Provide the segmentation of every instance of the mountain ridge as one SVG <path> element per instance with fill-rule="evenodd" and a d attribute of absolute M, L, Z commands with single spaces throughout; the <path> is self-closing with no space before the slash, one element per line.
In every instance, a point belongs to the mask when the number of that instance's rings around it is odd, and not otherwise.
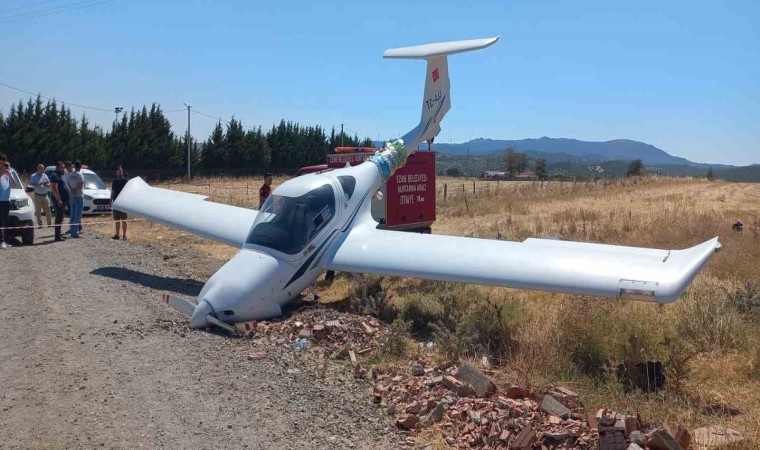
<path fill-rule="evenodd" d="M 628 160 L 641 159 L 645 164 L 656 165 L 662 164 L 685 165 L 697 167 L 711 167 L 727 168 L 736 166 L 724 164 L 710 164 L 694 162 L 682 157 L 674 156 L 653 145 L 630 139 L 617 139 L 606 141 L 586 141 L 570 138 L 558 138 L 542 137 L 513 140 L 507 139 L 478 138 L 462 143 L 439 143 L 433 145 L 434 149 L 441 153 L 462 156 L 466 155 L 475 156 L 501 152 L 507 148 L 512 147 L 521 152 L 537 154 L 544 154 L 544 158 L 553 162 L 561 162 L 556 155 L 562 155 L 566 163 L 568 155 L 571 160 L 580 160 L 591 164 L 614 160 Z"/>

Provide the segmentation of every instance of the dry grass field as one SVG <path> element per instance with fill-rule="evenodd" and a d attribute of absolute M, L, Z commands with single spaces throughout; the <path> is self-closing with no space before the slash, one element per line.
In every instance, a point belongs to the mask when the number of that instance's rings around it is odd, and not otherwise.
<path fill-rule="evenodd" d="M 673 429 L 680 424 L 691 428 L 711 424 L 724 424 L 745 432 L 747 448 L 760 448 L 760 184 L 735 184 L 717 181 L 660 178 L 628 179 L 610 183 L 563 183 L 485 182 L 474 181 L 439 177 L 437 215 L 433 233 L 519 241 L 532 236 L 625 245 L 678 249 L 689 247 L 719 234 L 723 247 L 677 303 L 661 305 L 578 296 L 384 277 L 369 278 L 371 295 L 385 300 L 398 316 L 412 323 L 412 336 L 418 340 L 435 341 L 442 358 L 478 358 L 487 355 L 502 380 L 536 386 L 560 383 L 580 393 L 589 411 L 604 406 L 620 411 L 639 411 L 645 420 L 661 422 Z M 176 252 L 189 245 L 220 261 L 232 256 L 236 250 L 158 225 L 138 222 L 130 223 L 130 239 Z M 249 207 L 256 203 L 260 179 L 201 179 L 189 184 L 167 184 L 162 187 L 211 195 L 212 200 Z M 629 380 L 619 380 L 618 367 L 630 369 L 645 361 L 662 361 L 668 377 L 666 388 L 650 393 L 628 387 Z M 324 301 L 344 301 L 357 292 L 357 284 L 346 276 L 339 276 L 330 286 L 321 281 L 318 286 Z M 745 224 L 744 232 L 732 231 L 732 224 L 738 220 Z M 738 409 L 739 414 L 727 414 L 725 406 Z"/>

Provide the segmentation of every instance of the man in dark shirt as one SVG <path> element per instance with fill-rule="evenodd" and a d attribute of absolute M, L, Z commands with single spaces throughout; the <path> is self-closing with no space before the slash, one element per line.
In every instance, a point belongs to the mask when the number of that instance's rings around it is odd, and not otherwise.
<path fill-rule="evenodd" d="M 56 161 L 56 171 L 49 176 L 51 190 L 55 203 L 55 241 L 58 242 L 65 240 L 61 235 L 61 225 L 63 221 L 66 205 L 68 205 L 70 199 L 68 187 L 64 177 L 65 173 L 65 167 L 63 161 Z"/>
<path fill-rule="evenodd" d="M 117 178 L 113 180 L 111 190 L 111 205 L 113 217 L 115 224 L 115 230 L 116 232 L 112 239 L 119 240 L 120 228 L 122 226 L 122 240 L 127 240 L 127 213 L 114 209 L 113 208 L 113 203 L 118 197 L 128 180 L 124 176 L 124 172 L 122 166 L 117 166 L 116 173 Z"/>
<path fill-rule="evenodd" d="M 271 173 L 266 173 L 264 177 L 264 183 L 260 189 L 259 196 L 259 209 L 261 209 L 264 203 L 271 193 L 272 175 Z"/>

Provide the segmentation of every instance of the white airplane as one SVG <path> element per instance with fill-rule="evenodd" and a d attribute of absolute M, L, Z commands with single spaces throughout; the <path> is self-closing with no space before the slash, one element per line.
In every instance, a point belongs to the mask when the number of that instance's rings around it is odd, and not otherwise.
<path fill-rule="evenodd" d="M 215 325 L 231 330 L 232 325 L 281 316 L 282 306 L 296 297 L 326 270 L 472 283 L 665 303 L 675 301 L 720 246 L 717 237 L 685 250 L 665 250 L 530 238 L 522 242 L 515 242 L 379 230 L 370 213 L 370 203 L 380 187 L 422 142 L 431 141 L 440 131 L 440 122 L 451 107 L 447 55 L 490 47 L 499 39 L 494 38 L 438 43 L 386 50 L 383 57 L 427 60 L 421 122 L 401 139 L 387 146 L 360 165 L 315 173 L 288 180 L 275 189 L 259 211 L 206 201 L 204 196 L 151 187 L 140 178 L 130 180 L 114 204 L 114 208 L 239 248 L 239 252 L 207 281 L 195 303 L 165 295 L 167 302 L 189 316 L 192 329 Z"/>

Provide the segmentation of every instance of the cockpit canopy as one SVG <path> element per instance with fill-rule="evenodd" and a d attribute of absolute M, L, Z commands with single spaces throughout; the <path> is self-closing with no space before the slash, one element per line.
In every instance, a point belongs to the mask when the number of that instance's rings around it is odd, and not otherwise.
<path fill-rule="evenodd" d="M 257 215 L 252 228 L 245 243 L 266 247 L 286 254 L 293 255 L 301 252 L 332 219 L 335 215 L 336 208 L 334 191 L 332 185 L 325 184 L 299 197 L 290 197 L 272 194 L 265 202 Z"/>

